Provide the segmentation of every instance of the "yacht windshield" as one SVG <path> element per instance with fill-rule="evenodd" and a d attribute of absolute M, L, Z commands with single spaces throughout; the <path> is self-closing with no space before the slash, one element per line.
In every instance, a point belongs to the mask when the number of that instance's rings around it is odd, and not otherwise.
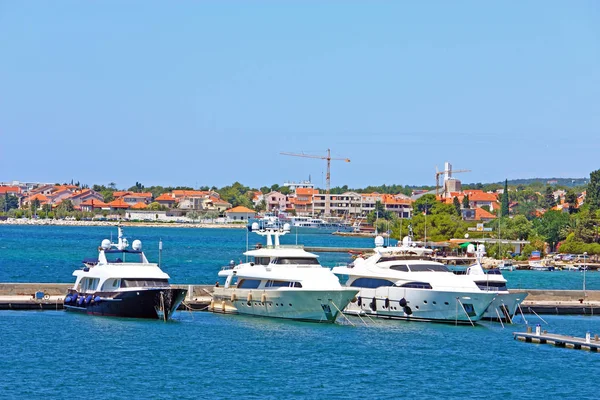
<path fill-rule="evenodd" d="M 446 266 L 439 264 L 410 264 L 408 266 L 411 272 L 449 272 L 448 268 Z"/>
<path fill-rule="evenodd" d="M 121 288 L 128 287 L 164 287 L 169 286 L 167 279 L 145 279 L 141 278 L 133 279 L 127 279 L 123 278 L 121 281 Z"/>
<path fill-rule="evenodd" d="M 284 258 L 280 257 L 273 260 L 272 263 L 276 264 L 285 265 L 319 265 L 319 263 L 316 258 Z"/>

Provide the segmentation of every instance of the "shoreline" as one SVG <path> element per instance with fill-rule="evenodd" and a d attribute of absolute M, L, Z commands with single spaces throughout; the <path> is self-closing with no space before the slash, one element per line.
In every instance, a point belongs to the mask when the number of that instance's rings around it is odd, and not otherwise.
<path fill-rule="evenodd" d="M 45 225 L 50 226 L 112 226 L 119 225 L 133 227 L 139 227 L 158 228 L 162 227 L 169 228 L 212 228 L 241 229 L 246 229 L 246 224 L 200 223 L 157 222 L 127 221 L 85 221 L 67 220 L 45 219 L 18 219 L 10 218 L 4 221 L 0 220 L 0 226 L 5 225 L 22 225 L 41 226 Z"/>

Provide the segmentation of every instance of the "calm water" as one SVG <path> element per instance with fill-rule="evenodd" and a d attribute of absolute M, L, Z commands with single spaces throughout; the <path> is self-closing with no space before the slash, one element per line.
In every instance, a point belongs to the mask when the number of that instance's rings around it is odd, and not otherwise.
<path fill-rule="evenodd" d="M 61 398 L 95 398 L 108 399 L 139 398 L 217 399 L 346 398 L 388 399 L 392 398 L 447 399 L 478 398 L 530 398 L 597 399 L 596 376 L 600 371 L 600 354 L 513 341 L 512 331 L 526 330 L 524 321 L 503 330 L 499 324 L 485 323 L 475 327 L 384 321 L 369 322 L 367 327 L 352 319 L 354 324 L 324 325 L 205 313 L 180 312 L 170 323 L 95 317 L 58 311 L 0 311 L 0 399 Z M 0 282 L 70 282 L 72 272 L 83 258 L 95 256 L 97 245 L 116 230 L 102 227 L 0 227 Z M 246 246 L 245 230 L 127 228 L 126 233 L 130 239 L 140 238 L 151 261 L 158 259 L 157 242 L 160 237 L 164 241 L 163 264 L 175 283 L 199 283 L 214 282 L 217 270 L 231 259 L 238 260 Z M 583 274 L 572 272 L 538 272 L 517 271 L 506 274 L 512 287 L 579 288 Z M 600 317 L 544 317 L 547 323 L 527 315 L 530 325 L 540 323 L 547 331 L 584 336 L 585 332 L 600 333 Z M 371 247 L 371 240 L 315 235 L 301 238 L 306 245 Z M 322 254 L 322 263 L 330 266 L 348 260 L 347 254 Z M 586 277 L 589 289 L 598 289 L 600 272 L 589 272 Z M 293 243 L 296 238 L 288 236 L 287 243 Z"/>
<path fill-rule="evenodd" d="M 0 282 L 56 282 L 69 283 L 73 281 L 72 273 L 74 269 L 80 268 L 82 259 L 97 256 L 97 248 L 102 240 L 112 236 L 116 242 L 116 227 L 0 226 Z M 246 250 L 247 231 L 240 229 L 147 228 L 125 227 L 125 234 L 131 243 L 134 239 L 141 239 L 149 261 L 158 262 L 158 241 L 163 240 L 162 267 L 171 277 L 174 284 L 202 284 L 215 283 L 218 270 L 232 260 L 238 262 L 246 258 L 241 254 Z M 553 272 L 535 271 L 514 271 L 504 273 L 510 288 L 545 289 L 581 289 L 583 285 L 583 272 L 557 271 Z M 340 237 L 332 235 L 296 235 L 290 234 L 281 238 L 283 244 L 299 243 L 308 246 L 321 246 L 369 248 L 373 247 L 373 239 Z M 351 261 L 347 253 L 320 253 L 320 263 L 330 267 Z M 586 275 L 586 288 L 590 290 L 600 290 L 600 272 L 590 270 Z M 248 241 L 250 248 L 265 240 L 251 232 Z"/>

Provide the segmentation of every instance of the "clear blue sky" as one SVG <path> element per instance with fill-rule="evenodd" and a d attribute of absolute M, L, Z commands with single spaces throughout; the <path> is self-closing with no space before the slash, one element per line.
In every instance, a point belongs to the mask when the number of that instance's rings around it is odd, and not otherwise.
<path fill-rule="evenodd" d="M 100 183 L 128 187 L 138 181 L 150 185 L 224 186 L 236 181 L 255 187 L 309 178 L 324 188 L 326 161 L 278 155 L 283 151 L 325 155 L 328 147 L 335 157 L 350 157 L 351 163 L 332 161 L 332 186 L 361 187 L 384 184 L 434 184 L 435 166 L 443 167 L 444 160 L 473 171 L 459 176 L 465 182 L 488 182 L 527 177 L 586 177 L 600 165 L 600 2 L 596 1 L 456 1 L 400 2 L 384 1 L 214 1 L 108 1 L 96 2 L 68 1 L 34 2 L 0 0 L 0 180 Z"/>

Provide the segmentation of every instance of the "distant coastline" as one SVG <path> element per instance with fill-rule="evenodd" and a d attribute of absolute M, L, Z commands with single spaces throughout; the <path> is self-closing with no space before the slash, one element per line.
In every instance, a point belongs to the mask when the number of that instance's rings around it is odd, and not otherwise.
<path fill-rule="evenodd" d="M 240 229 L 246 229 L 246 224 L 201 223 L 185 223 L 167 222 L 163 223 L 151 222 L 117 221 L 84 221 L 56 219 L 41 219 L 9 218 L 5 220 L 0 220 L 0 225 L 34 225 L 38 226 L 42 225 L 55 226 L 113 226 L 118 225 L 138 227 L 194 228 L 217 228 Z"/>

